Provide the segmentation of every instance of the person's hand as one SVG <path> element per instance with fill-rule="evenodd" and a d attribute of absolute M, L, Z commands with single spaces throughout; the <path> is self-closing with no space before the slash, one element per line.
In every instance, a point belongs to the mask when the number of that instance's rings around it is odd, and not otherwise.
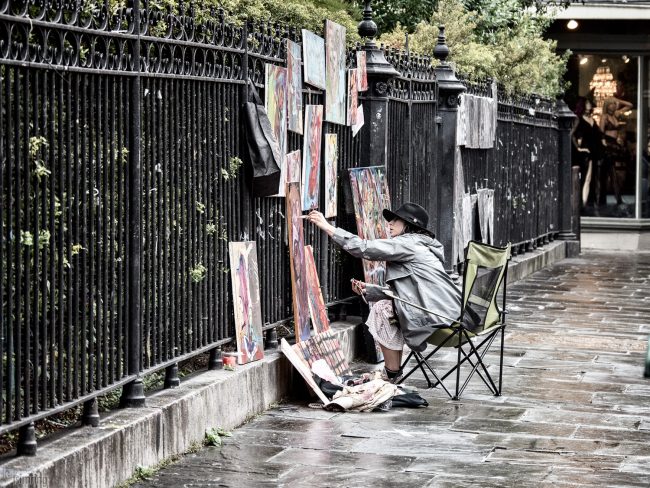
<path fill-rule="evenodd" d="M 326 228 L 329 224 L 322 213 L 316 210 L 312 210 L 307 216 L 307 220 L 322 229 Z"/>
<path fill-rule="evenodd" d="M 304 216 L 308 221 L 314 224 L 322 230 L 326 232 L 330 237 L 334 235 L 336 228 L 328 222 L 322 213 L 316 210 L 312 210 L 308 215 Z"/>
<path fill-rule="evenodd" d="M 586 148 L 578 148 L 578 151 L 581 152 L 590 153 L 590 150 Z"/>
<path fill-rule="evenodd" d="M 364 295 L 366 291 L 366 283 L 363 282 L 352 278 L 351 282 L 352 290 L 355 294 L 360 295 Z"/>

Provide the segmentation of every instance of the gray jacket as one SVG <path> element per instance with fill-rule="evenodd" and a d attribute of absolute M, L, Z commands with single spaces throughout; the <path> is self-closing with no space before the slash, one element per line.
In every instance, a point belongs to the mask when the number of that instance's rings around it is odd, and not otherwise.
<path fill-rule="evenodd" d="M 386 285 L 399 297 L 450 318 L 459 318 L 462 298 L 460 289 L 456 286 L 443 268 L 444 252 L 442 244 L 434 238 L 421 234 L 406 234 L 387 239 L 364 240 L 355 235 L 338 227 L 333 236 L 334 242 L 355 257 L 373 261 L 386 261 Z M 426 340 L 435 329 L 433 325 L 450 322 L 395 299 L 394 307 L 405 341 L 410 348 L 419 351 L 426 349 Z M 368 284 L 366 288 L 366 298 L 371 302 L 391 298 L 383 293 L 384 287 Z"/>

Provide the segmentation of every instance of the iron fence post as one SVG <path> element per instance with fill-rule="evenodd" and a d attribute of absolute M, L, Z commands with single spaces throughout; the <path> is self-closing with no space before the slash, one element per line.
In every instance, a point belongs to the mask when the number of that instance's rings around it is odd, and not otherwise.
<path fill-rule="evenodd" d="M 454 230 L 454 190 L 456 137 L 459 97 L 466 89 L 456 76 L 454 71 L 446 60 L 449 54 L 449 49 L 446 44 L 445 29 L 441 24 L 437 44 L 432 55 L 441 62 L 435 69 L 438 86 L 438 114 L 437 123 L 439 123 L 437 146 L 438 150 L 437 165 L 437 187 L 435 188 L 438 212 L 436 219 L 436 236 L 444 246 L 447 253 L 447 260 L 444 266 L 448 273 L 452 272 L 453 259 L 451 259 Z"/>
<path fill-rule="evenodd" d="M 377 26 L 372 17 L 371 0 L 365 0 L 363 18 L 358 27 L 358 32 L 361 37 L 366 39 L 365 43 L 362 48 L 366 53 L 367 76 L 369 89 L 362 98 L 365 123 L 360 132 L 360 166 L 386 166 L 387 160 L 388 99 L 388 82 L 400 74 L 386 59 L 383 51 L 376 44 L 374 40 L 378 32 Z"/>
<path fill-rule="evenodd" d="M 120 407 L 140 407 L 145 405 L 144 387 L 140 377 L 141 365 L 141 315 L 142 301 L 141 268 L 142 246 L 141 238 L 142 230 L 142 194 L 141 141 L 141 87 L 140 64 L 140 25 L 141 19 L 140 0 L 132 0 L 132 17 L 133 27 L 132 34 L 136 37 L 132 42 L 132 69 L 137 72 L 133 78 L 130 96 L 130 125 L 128 185 L 129 190 L 128 205 L 128 333 L 127 370 L 129 375 L 137 375 L 136 379 L 124 386 L 120 402 Z"/>
<path fill-rule="evenodd" d="M 572 172 L 571 149 L 571 129 L 576 118 L 575 114 L 571 111 L 563 99 L 558 97 L 556 105 L 558 120 L 559 139 L 558 142 L 558 205 L 559 239 L 564 240 L 576 240 L 577 236 L 573 231 L 572 222 L 573 218 L 579 218 L 579 215 L 573 215 L 572 208 Z"/>
<path fill-rule="evenodd" d="M 87 401 L 83 403 L 82 425 L 96 427 L 98 427 L 100 422 L 100 418 L 98 410 L 98 401 L 96 397 Z"/>
<path fill-rule="evenodd" d="M 166 389 L 178 387 L 180 384 L 179 372 L 178 363 L 174 363 L 167 367 L 165 371 L 164 388 Z"/>
<path fill-rule="evenodd" d="M 20 455 L 35 456 L 37 449 L 37 444 L 35 432 L 35 425 L 33 421 L 19 428 L 19 434 L 17 446 L 17 454 Z"/>

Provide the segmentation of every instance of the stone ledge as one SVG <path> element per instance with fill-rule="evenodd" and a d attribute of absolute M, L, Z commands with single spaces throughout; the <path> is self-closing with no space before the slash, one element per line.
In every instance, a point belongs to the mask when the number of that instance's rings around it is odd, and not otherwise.
<path fill-rule="evenodd" d="M 577 249 L 579 252 L 579 241 L 564 241 L 556 240 L 530 252 L 512 257 L 508 270 L 507 282 L 512 283 L 520 280 L 556 262 L 576 253 L 576 249 L 575 242 L 578 246 Z"/>
<path fill-rule="evenodd" d="M 36 456 L 30 457 L 24 456 L 12 458 L 0 465 L 0 487 L 7 488 L 29 487 L 48 488 L 66 487 L 95 488 L 112 487 L 129 478 L 138 466 L 153 466 L 171 456 L 185 452 L 196 442 L 202 443 L 206 431 L 214 427 L 233 429 L 289 395 L 292 390 L 303 387 L 297 380 L 299 376 L 285 357 L 278 350 L 269 352 L 263 360 L 238 367 L 232 372 L 223 370 L 203 372 L 182 381 L 180 387 L 156 392 L 147 397 L 146 407 L 134 409 L 120 409 L 102 417 L 100 427 L 83 427 L 68 429 L 57 438 L 40 443 Z M 357 348 L 355 326 L 360 322 L 360 318 L 350 317 L 345 321 L 332 323 L 348 360 L 354 359 Z"/>

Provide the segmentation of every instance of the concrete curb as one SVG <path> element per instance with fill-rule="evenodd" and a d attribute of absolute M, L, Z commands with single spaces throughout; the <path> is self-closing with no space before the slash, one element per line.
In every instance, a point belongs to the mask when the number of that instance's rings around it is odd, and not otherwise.
<path fill-rule="evenodd" d="M 279 351 L 270 351 L 263 360 L 236 368 L 234 372 L 222 371 L 207 371 L 184 380 L 178 388 L 159 391 L 147 397 L 147 406 L 140 409 L 125 409 L 112 412 L 101 419 L 101 426 L 67 429 L 60 437 L 41 443 L 36 456 L 12 458 L 0 465 L 0 488 L 53 488 L 64 487 L 97 488 L 112 487 L 129 478 L 138 466 L 151 467 L 174 455 L 185 452 L 195 443 L 202 443 L 206 431 L 214 427 L 233 429 L 287 396 L 294 390 L 303 388 L 302 380 Z M 513 257 L 509 269 L 508 282 L 517 281 L 566 257 L 571 248 L 565 241 L 554 241 L 532 252 Z M 354 359 L 361 346 L 355 326 L 362 321 L 358 318 L 351 317 L 345 321 L 333 323 L 332 328 L 337 332 L 348 361 Z"/>
<path fill-rule="evenodd" d="M 577 253 L 573 243 L 579 241 L 561 241 L 557 240 L 524 254 L 515 256 L 511 260 L 508 270 L 507 282 L 512 283 L 520 280 L 556 262 L 579 253 L 579 247 Z"/>
<path fill-rule="evenodd" d="M 102 417 L 100 427 L 83 427 L 67 430 L 59 438 L 43 442 L 34 457 L 23 456 L 12 458 L 0 466 L 0 487 L 15 488 L 21 487 L 50 488 L 66 487 L 95 488 L 113 487 L 129 478 L 138 466 L 153 466 L 170 457 L 187 451 L 195 443 L 202 443 L 207 430 L 215 427 L 233 429 L 289 395 L 298 376 L 287 359 L 278 351 L 270 351 L 263 360 L 236 368 L 234 372 L 224 370 L 203 372 L 184 380 L 178 388 L 159 391 L 147 397 L 145 408 L 119 410 Z M 355 327 L 361 319 L 350 317 L 348 321 L 332 323 L 348 360 L 353 360 L 357 349 Z"/>

